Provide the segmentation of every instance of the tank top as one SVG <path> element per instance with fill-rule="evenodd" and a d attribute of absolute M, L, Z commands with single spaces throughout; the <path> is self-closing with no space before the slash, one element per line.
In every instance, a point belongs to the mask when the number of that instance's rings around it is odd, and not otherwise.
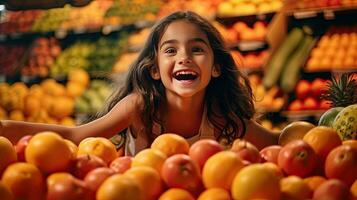
<path fill-rule="evenodd" d="M 207 117 L 207 110 L 205 105 L 198 134 L 186 139 L 191 146 L 194 142 L 195 142 L 201 139 L 216 139 L 214 135 L 214 127 L 209 121 Z M 131 128 L 128 128 L 126 133 L 125 144 L 125 155 L 128 155 L 133 156 L 140 151 L 148 147 L 148 144 L 144 144 L 136 139 L 133 135 L 130 129 Z M 161 134 L 161 127 L 158 123 L 154 123 L 153 126 L 153 131 L 152 131 L 155 136 L 157 136 Z"/>

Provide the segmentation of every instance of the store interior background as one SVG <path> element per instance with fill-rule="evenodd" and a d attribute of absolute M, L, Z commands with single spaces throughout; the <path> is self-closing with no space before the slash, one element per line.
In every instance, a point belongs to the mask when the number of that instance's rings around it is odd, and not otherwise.
<path fill-rule="evenodd" d="M 192 0 L 188 1 L 176 0 L 91 0 L 68 4 L 58 1 L 27 5 L 20 4 L 16 1 L 0 1 L 0 119 L 8 119 L 70 125 L 80 124 L 103 106 L 114 85 L 120 83 L 131 63 L 137 56 L 150 31 L 150 27 L 159 19 L 177 10 L 191 10 L 210 20 L 222 34 L 240 70 L 249 77 L 256 100 L 257 117 L 262 125 L 270 129 L 281 129 L 293 121 L 304 120 L 317 124 L 318 118 L 331 106 L 320 97 L 326 82 L 333 76 L 338 76 L 344 73 L 357 72 L 357 0 L 218 0 L 206 1 Z M 283 62 L 281 72 L 271 65 L 279 59 Z M 308 45 L 293 47 L 295 43 L 304 40 L 309 40 Z M 301 37 L 288 37 L 292 30 L 298 30 Z M 290 52 L 289 56 L 280 52 Z"/>

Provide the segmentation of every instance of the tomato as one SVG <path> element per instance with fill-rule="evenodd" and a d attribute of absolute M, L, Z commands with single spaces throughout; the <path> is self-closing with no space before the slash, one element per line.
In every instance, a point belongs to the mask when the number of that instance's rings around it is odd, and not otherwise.
<path fill-rule="evenodd" d="M 29 142 L 32 137 L 32 135 L 28 135 L 24 136 L 16 143 L 15 148 L 17 155 L 18 161 L 21 162 L 25 162 L 25 150 Z"/>
<path fill-rule="evenodd" d="M 282 148 L 282 146 L 278 145 L 272 145 L 264 148 L 259 152 L 262 158 L 261 162 L 271 162 L 275 164 L 279 163 L 278 162 L 278 155 L 280 151 Z"/>
<path fill-rule="evenodd" d="M 102 183 L 110 176 L 115 174 L 115 172 L 113 169 L 106 167 L 100 167 L 95 169 L 94 169 L 88 173 L 86 175 L 84 179 L 85 184 L 93 191 L 97 191 L 97 190 Z"/>
<path fill-rule="evenodd" d="M 342 145 L 333 149 L 328 155 L 325 162 L 325 173 L 327 178 L 331 179 L 333 178 L 341 180 L 349 186 L 357 179 L 357 149 L 347 145 Z"/>
<path fill-rule="evenodd" d="M 86 176 L 87 173 L 94 169 L 101 167 L 107 167 L 106 163 L 100 158 L 97 156 L 88 154 L 86 155 L 80 155 L 74 160 L 73 165 L 71 169 L 73 175 L 75 175 L 75 177 L 82 179 Z"/>
<path fill-rule="evenodd" d="M 189 151 L 189 155 L 193 160 L 197 162 L 200 168 L 201 170 L 208 158 L 216 153 L 223 151 L 224 148 L 215 140 L 209 139 L 203 139 L 196 142 L 190 147 Z"/>
<path fill-rule="evenodd" d="M 201 191 L 202 187 L 201 177 L 199 168 L 198 164 L 191 159 L 188 155 L 184 154 L 176 154 L 166 159 L 162 167 L 161 176 L 164 181 L 168 187 L 172 188 L 172 187 L 184 189 L 194 194 Z"/>
<path fill-rule="evenodd" d="M 85 185 L 83 181 L 77 179 L 70 174 L 68 173 L 52 173 L 47 179 L 47 200 L 64 200 L 62 199 L 71 200 L 79 200 L 77 199 L 85 200 L 89 200 L 94 198 L 94 193 Z"/>
<path fill-rule="evenodd" d="M 278 166 L 281 167 L 284 172 L 289 175 L 294 175 L 302 177 L 305 177 L 311 174 L 316 167 L 317 163 L 317 155 L 309 144 L 302 140 L 294 140 L 285 145 L 280 151 L 278 155 Z"/>
<path fill-rule="evenodd" d="M 302 100 L 306 98 L 306 97 L 310 95 L 311 91 L 311 85 L 309 81 L 305 80 L 300 80 L 297 84 L 295 91 L 297 98 Z"/>
<path fill-rule="evenodd" d="M 236 139 L 233 143 L 233 144 L 230 150 L 238 154 L 239 157 L 243 160 L 247 161 L 251 163 L 259 163 L 261 159 L 261 157 L 258 149 L 251 143 L 247 141 L 240 139 Z"/>
<path fill-rule="evenodd" d="M 123 173 L 131 167 L 131 165 L 133 158 L 130 156 L 123 156 L 115 159 L 110 163 L 109 167 L 115 171 L 117 173 Z"/>

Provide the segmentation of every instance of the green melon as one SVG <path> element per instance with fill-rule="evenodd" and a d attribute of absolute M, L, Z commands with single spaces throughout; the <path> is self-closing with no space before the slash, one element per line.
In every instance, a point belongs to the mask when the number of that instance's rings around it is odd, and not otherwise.
<path fill-rule="evenodd" d="M 334 120 L 338 114 L 344 107 L 334 107 L 329 109 L 325 112 L 322 115 L 319 120 L 318 125 L 319 126 L 323 126 L 332 127 Z"/>
<path fill-rule="evenodd" d="M 346 140 L 353 139 L 357 140 L 357 104 L 353 104 L 353 105 L 348 106 L 343 109 L 339 112 L 334 121 L 332 126 L 337 132 L 342 140 Z"/>

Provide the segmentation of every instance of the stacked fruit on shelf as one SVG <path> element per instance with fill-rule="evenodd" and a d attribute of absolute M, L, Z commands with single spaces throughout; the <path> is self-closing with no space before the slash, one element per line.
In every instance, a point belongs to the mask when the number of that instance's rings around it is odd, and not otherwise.
<path fill-rule="evenodd" d="M 297 98 L 290 102 L 287 108 L 290 111 L 314 110 L 325 110 L 331 107 L 328 102 L 321 99 L 322 95 L 321 97 L 322 92 L 326 89 L 327 84 L 327 80 L 320 78 L 316 78 L 312 81 L 310 81 L 303 79 L 298 81 L 297 85 L 296 86 L 294 96 Z"/>
<path fill-rule="evenodd" d="M 261 77 L 256 74 L 252 74 L 248 76 L 252 88 L 255 101 L 254 101 L 256 109 L 259 111 L 265 111 L 263 112 L 270 111 L 275 112 L 280 111 L 283 107 L 285 103 L 286 99 L 283 94 L 281 90 L 277 86 L 273 87 L 268 90 L 263 86 Z"/>
<path fill-rule="evenodd" d="M 148 0 L 132 1 L 128 1 L 114 1 L 113 5 L 109 8 L 105 14 L 104 21 L 105 25 L 112 25 L 129 24 L 134 23 L 138 21 L 152 21 L 156 20 L 156 15 L 162 3 L 161 0 Z"/>
<path fill-rule="evenodd" d="M 272 121 L 272 120 L 268 118 L 265 118 L 258 121 L 258 123 L 262 125 L 265 128 L 272 131 L 280 131 L 284 129 L 287 125 L 289 123 L 285 122 L 280 122 L 276 123 Z"/>
<path fill-rule="evenodd" d="M 227 27 L 217 22 L 213 23 L 222 35 L 223 36 L 225 41 L 229 44 L 233 44 L 238 42 L 239 41 L 264 41 L 267 33 L 267 26 L 265 22 L 261 21 L 256 21 L 250 28 L 245 22 L 241 21 L 237 21 L 232 25 Z"/>
<path fill-rule="evenodd" d="M 242 53 L 236 50 L 232 50 L 231 53 L 238 67 L 244 69 L 252 69 L 252 70 L 256 69 L 261 70 L 269 55 L 269 54 L 268 50 L 260 51 L 256 52 L 252 52 Z"/>
<path fill-rule="evenodd" d="M 21 75 L 26 76 L 34 76 L 47 77 L 49 74 L 50 69 L 53 64 L 58 56 L 61 54 L 62 49 L 57 39 L 53 37 L 49 38 L 44 37 L 40 37 L 35 40 L 29 50 L 27 58 L 24 65 L 21 70 Z"/>
<path fill-rule="evenodd" d="M 306 71 L 324 71 L 329 70 L 350 69 L 354 70 L 357 69 L 357 26 L 355 25 L 350 27 L 331 27 L 321 38 L 318 42 L 316 46 L 312 51 L 309 59 L 306 65 Z"/>
<path fill-rule="evenodd" d="M 128 42 L 129 48 L 137 50 L 141 49 L 146 41 L 150 33 L 150 28 L 144 28 L 135 33 L 131 33 L 128 37 Z"/>
<path fill-rule="evenodd" d="M 121 32 L 118 37 L 102 37 L 100 38 L 95 42 L 93 44 L 95 47 L 95 51 L 92 51 L 87 57 L 89 65 L 88 70 L 90 72 L 107 72 L 112 71 L 112 69 L 117 59 L 123 52 L 127 46 L 127 33 Z"/>
<path fill-rule="evenodd" d="M 72 7 L 71 7 L 67 5 L 62 8 L 57 8 L 51 9 L 44 11 L 41 15 L 34 23 L 31 29 L 31 31 L 36 32 L 48 32 L 55 31 L 61 28 L 62 23 L 66 20 L 67 20 L 71 11 Z"/>
<path fill-rule="evenodd" d="M 207 19 L 212 19 L 214 18 L 217 11 L 217 7 L 218 5 L 222 0 L 201 1 L 199 0 L 189 0 L 185 1 L 177 0 L 168 0 L 162 5 L 158 13 L 158 17 L 161 18 L 168 15 L 173 12 L 181 10 L 189 10 L 195 12 L 200 15 Z"/>
<path fill-rule="evenodd" d="M 92 114 L 98 112 L 105 104 L 106 100 L 109 96 L 110 95 L 112 90 L 110 85 L 111 84 L 104 80 L 99 80 L 93 79 L 95 80 L 91 80 L 89 85 L 87 89 L 82 93 L 82 95 L 75 99 L 75 110 L 77 114 Z"/>
<path fill-rule="evenodd" d="M 0 23 L 0 33 L 3 34 L 9 34 L 16 33 L 29 32 L 34 22 L 43 12 L 44 11 L 38 10 L 28 10 L 24 11 L 8 11 L 4 14 L 4 18 Z"/>
<path fill-rule="evenodd" d="M 67 48 L 62 51 L 62 52 L 57 58 L 54 63 L 50 68 L 50 76 L 52 77 L 56 77 L 64 75 L 66 75 L 73 69 L 79 68 L 87 70 L 89 68 L 90 64 L 88 60 L 88 56 L 95 50 L 95 46 L 94 43 L 87 41 L 83 41 L 79 40 Z"/>
<path fill-rule="evenodd" d="M 220 17 L 225 17 L 240 16 L 251 15 L 267 13 L 276 12 L 280 10 L 283 5 L 283 1 L 281 0 L 253 0 L 255 1 L 247 0 L 225 0 L 218 5 L 218 9 L 217 14 Z"/>
<path fill-rule="evenodd" d="M 304 9 L 323 8 L 334 7 L 343 6 L 350 6 L 357 5 L 357 2 L 354 0 L 316 0 L 312 1 L 308 0 L 298 0 L 296 4 L 296 8 L 300 9 Z"/>
<path fill-rule="evenodd" d="M 84 70 L 76 69 L 69 74 L 68 81 L 65 86 L 53 79 L 47 79 L 38 84 L 34 84 L 29 87 L 22 82 L 17 82 L 11 85 L 3 82 L 0 87 L 0 105 L 2 113 L 2 119 L 6 118 L 14 120 L 36 122 L 41 122 L 53 124 L 75 125 L 74 119 L 72 117 L 74 110 L 75 99 L 83 93 L 89 82 L 89 75 Z"/>
<path fill-rule="evenodd" d="M 11 44 L 0 44 L 0 74 L 3 75 L 14 75 L 19 66 L 21 66 L 21 59 L 23 56 L 25 52 L 26 47 L 23 45 L 15 44 L 17 45 Z"/>
<path fill-rule="evenodd" d="M 96 29 L 102 27 L 104 23 L 104 15 L 111 5 L 112 5 L 113 1 L 92 1 L 89 5 L 82 7 L 80 7 L 72 8 L 69 14 L 69 15 L 68 19 L 63 22 L 61 26 L 61 28 L 68 30 L 79 29 L 77 28 L 90 29 Z"/>

